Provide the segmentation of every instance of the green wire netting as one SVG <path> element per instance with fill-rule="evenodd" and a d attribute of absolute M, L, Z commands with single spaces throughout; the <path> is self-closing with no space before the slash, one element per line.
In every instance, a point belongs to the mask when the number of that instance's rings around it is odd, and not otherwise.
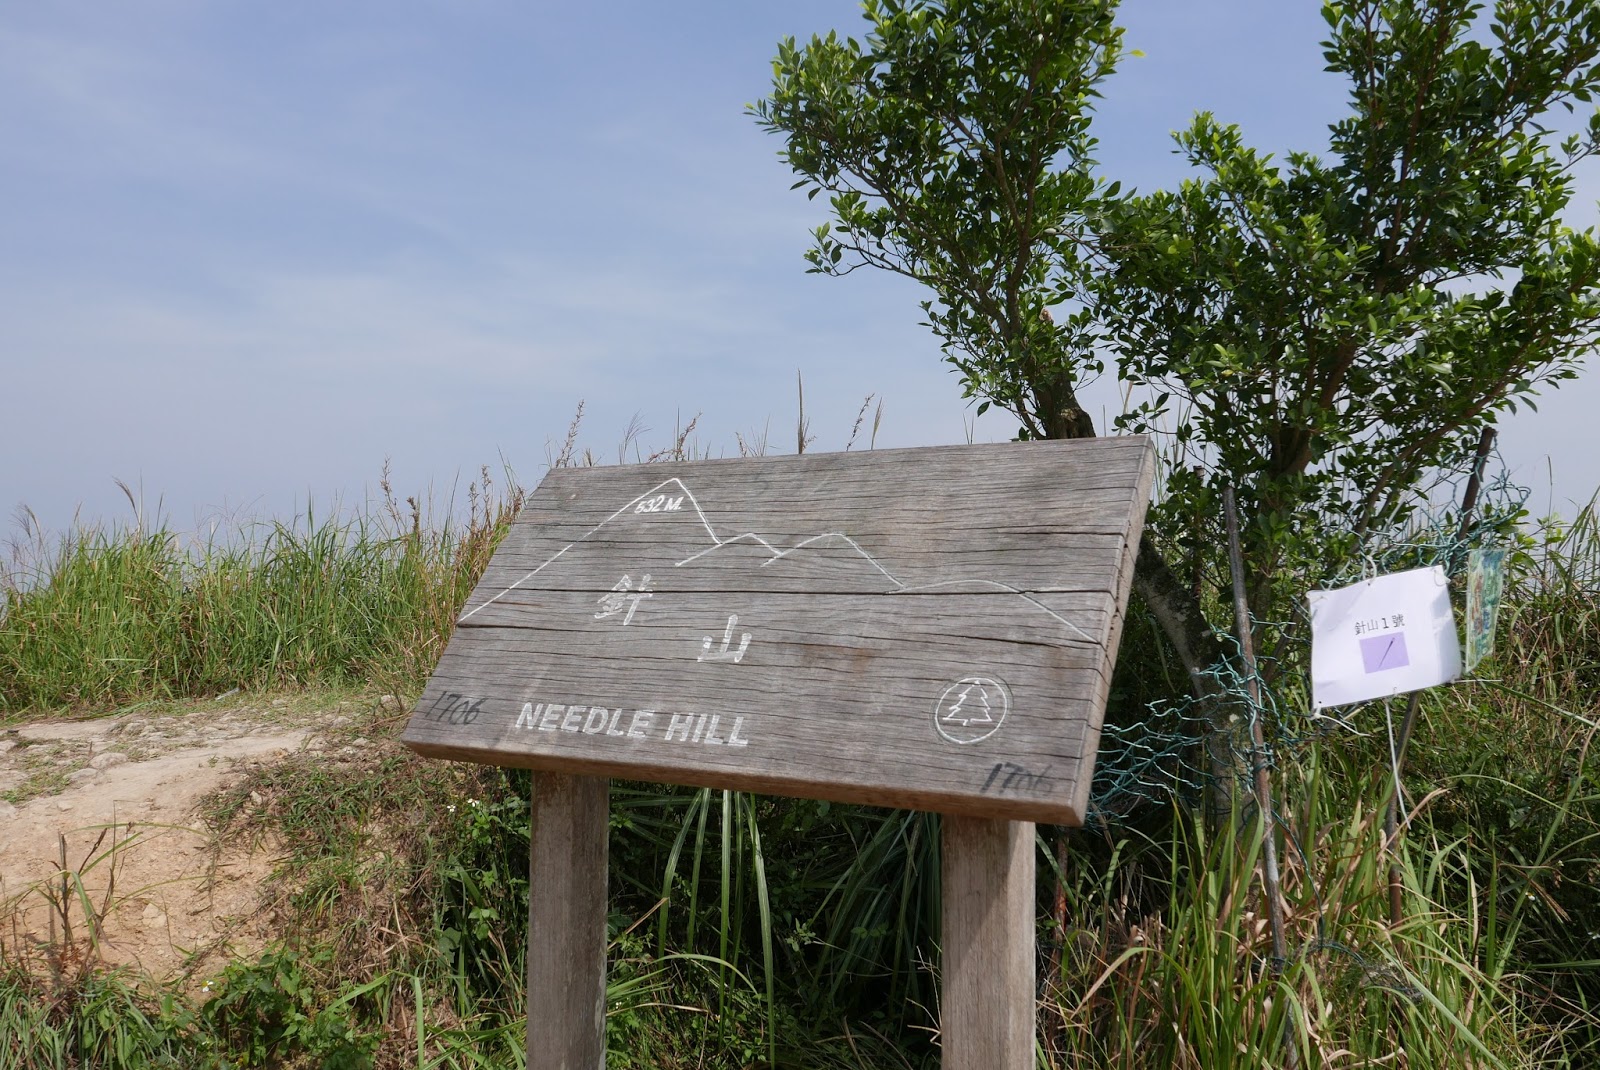
<path fill-rule="evenodd" d="M 1206 669 L 1211 695 L 1151 703 L 1134 722 L 1104 724 L 1091 792 L 1089 823 L 1100 828 L 1121 825 L 1152 804 L 1197 804 L 1205 796 L 1213 765 L 1231 768 L 1241 780 L 1238 796 L 1248 798 L 1248 779 L 1260 765 L 1292 760 L 1310 744 L 1332 735 L 1384 731 L 1375 719 L 1384 716 L 1389 704 L 1380 699 L 1328 712 L 1311 710 L 1309 684 L 1310 621 L 1304 597 L 1296 599 L 1291 620 L 1255 622 L 1258 646 L 1256 682 L 1259 701 L 1253 701 L 1234 636 L 1218 636 L 1230 656 Z M 1335 588 L 1385 573 L 1441 565 L 1453 581 L 1461 576 L 1473 548 L 1506 544 L 1515 539 L 1531 491 L 1510 481 L 1503 463 L 1491 455 L 1479 489 L 1474 512 L 1463 526 L 1459 501 L 1473 462 L 1443 474 L 1421 494 L 1422 502 L 1397 530 L 1364 533 L 1344 540 L 1356 548 L 1318 576 L 1300 575 L 1303 590 Z M 1260 719 L 1267 745 L 1259 751 L 1251 744 L 1253 721 Z M 1212 763 L 1207 756 L 1232 752 L 1233 762 Z"/>

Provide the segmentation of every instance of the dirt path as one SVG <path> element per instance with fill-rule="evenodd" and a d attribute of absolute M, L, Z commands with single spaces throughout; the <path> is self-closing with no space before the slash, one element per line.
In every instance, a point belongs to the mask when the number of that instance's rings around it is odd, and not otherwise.
<path fill-rule="evenodd" d="M 0 950 L 46 955 L 62 945 L 63 851 L 65 855 L 66 922 L 75 941 L 86 937 L 84 899 L 99 918 L 98 944 L 104 962 L 135 966 L 161 980 L 187 974 L 197 986 L 232 954 L 257 949 L 266 936 L 254 917 L 258 886 L 274 865 L 272 850 L 235 845 L 218 854 L 196 808 L 208 795 L 261 765 L 270 764 L 300 749 L 320 749 L 373 705 L 356 699 L 307 696 L 268 698 L 235 696 L 223 700 L 131 709 L 116 715 L 77 721 L 49 720 L 0 730 Z"/>

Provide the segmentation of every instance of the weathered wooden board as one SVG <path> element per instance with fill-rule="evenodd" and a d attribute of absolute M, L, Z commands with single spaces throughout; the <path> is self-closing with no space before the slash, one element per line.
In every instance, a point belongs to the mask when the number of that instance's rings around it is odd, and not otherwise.
<path fill-rule="evenodd" d="M 954 816 L 944 821 L 941 860 L 942 945 L 940 1015 L 943 1070 L 1033 1070 L 1035 1063 L 1036 956 L 1035 935 L 1035 824 Z"/>
<path fill-rule="evenodd" d="M 534 492 L 464 608 L 458 627 L 408 726 L 404 742 L 425 755 L 554 771 L 736 788 L 1024 820 L 1080 824 L 1153 467 L 1152 450 L 1143 438 L 1119 438 L 553 470 Z"/>
<path fill-rule="evenodd" d="M 527 945 L 527 1070 L 568 1070 L 605 1067 L 608 828 L 608 783 L 605 779 L 538 772 L 533 777 L 530 823 L 528 940 Z"/>

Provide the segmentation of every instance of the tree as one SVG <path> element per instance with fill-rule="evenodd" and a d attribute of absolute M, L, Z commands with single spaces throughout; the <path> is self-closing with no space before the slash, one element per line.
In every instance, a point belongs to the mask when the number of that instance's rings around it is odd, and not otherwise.
<path fill-rule="evenodd" d="M 786 138 L 782 156 L 801 177 L 795 187 L 827 194 L 833 220 L 818 227 L 807 257 L 813 272 L 842 276 L 864 266 L 889 270 L 924 283 L 934 296 L 921 307 L 980 415 L 994 404 L 1018 417 L 1022 438 L 1075 438 L 1096 433 L 1076 394 L 1084 378 L 1104 370 L 1091 294 L 1097 269 L 1091 214 L 1119 189 L 1095 180 L 1089 105 L 1121 56 L 1121 30 L 1114 24 L 1115 0 L 1017 0 L 1013 2 L 864 0 L 864 16 L 872 28 L 863 42 L 830 33 L 798 48 L 792 38 L 779 44 L 772 94 L 749 109 L 761 126 Z M 1188 590 L 1147 542 L 1142 546 L 1135 583 L 1172 640 L 1197 685 L 1219 648 Z"/>
<path fill-rule="evenodd" d="M 1079 316 L 1054 324 L 1046 308 L 1073 297 L 1089 278 L 1084 212 L 1095 196 L 1088 102 L 1119 59 L 1121 32 L 1113 23 L 1114 0 L 1042 0 L 1023 4 L 930 3 L 866 0 L 864 14 L 873 27 L 864 44 L 830 34 L 798 49 L 790 38 L 779 45 L 773 94 L 750 109 L 762 126 L 787 137 L 783 155 L 811 196 L 828 192 L 834 221 L 817 228 L 808 258 L 815 272 L 843 276 L 864 265 L 894 271 L 927 285 L 935 297 L 922 305 L 950 363 L 960 371 L 966 395 L 1015 413 L 1025 438 L 1081 437 L 1093 434 L 1092 422 L 1075 395 L 1081 375 L 1097 368 L 1090 320 Z"/>
<path fill-rule="evenodd" d="M 929 286 L 928 321 L 981 411 L 994 404 L 1017 415 L 1021 437 L 1076 437 L 1095 433 L 1075 391 L 1110 358 L 1123 378 L 1152 389 L 1150 398 L 1118 422 L 1126 430 L 1156 430 L 1165 418 L 1202 467 L 1174 467 L 1139 559 L 1135 585 L 1198 683 L 1220 649 L 1193 590 L 1153 547 L 1156 541 L 1217 548 L 1215 491 L 1224 480 L 1236 484 L 1247 521 L 1246 549 L 1257 616 L 1281 612 L 1295 577 L 1341 542 L 1307 533 L 1337 525 L 1346 545 L 1371 526 L 1401 521 L 1421 478 L 1540 384 L 1572 376 L 1600 321 L 1600 256 L 1593 233 L 1572 233 L 1560 220 L 1572 194 L 1571 168 L 1600 147 L 1600 117 L 1557 147 L 1539 121 L 1553 108 L 1587 102 L 1599 83 L 1600 6 L 1586 0 L 1502 0 L 1490 18 L 1468 0 L 1337 0 L 1326 5 L 1328 68 L 1351 78 L 1351 114 L 1334 126 L 1327 159 L 1293 153 L 1282 167 L 1244 145 L 1237 129 L 1200 114 L 1177 142 L 1202 175 L 1176 191 L 1137 195 L 1092 178 L 1091 102 L 1121 55 L 1114 0 L 865 0 L 865 42 L 830 35 L 779 45 L 772 95 L 751 109 L 759 123 L 786 138 L 784 155 L 810 196 L 827 193 L 832 216 L 807 254 L 813 271 L 842 275 L 865 265 L 902 273 Z"/>
<path fill-rule="evenodd" d="M 1098 232 L 1108 267 L 1096 304 L 1124 376 L 1157 397 L 1120 420 L 1130 430 L 1152 429 L 1178 405 L 1177 439 L 1198 444 L 1211 462 L 1205 475 L 1181 468 L 1167 488 L 1163 519 L 1203 543 L 1216 537 L 1207 524 L 1220 480 L 1236 482 L 1250 525 L 1245 538 L 1254 605 L 1262 615 L 1280 611 L 1322 559 L 1372 529 L 1402 523 L 1421 480 L 1444 461 L 1468 454 L 1479 430 L 1542 384 L 1572 377 L 1600 327 L 1600 249 L 1592 232 L 1574 233 L 1561 222 L 1572 195 L 1572 167 L 1600 148 L 1600 114 L 1557 148 L 1539 123 L 1554 108 L 1589 101 L 1600 80 L 1600 5 L 1580 0 L 1502 1 L 1486 24 L 1470 0 L 1370 0 L 1326 4 L 1328 69 L 1350 78 L 1350 115 L 1334 125 L 1327 158 L 1292 153 L 1282 167 L 1244 145 L 1238 130 L 1202 113 L 1176 140 L 1202 176 L 1170 191 L 1107 201 Z"/>

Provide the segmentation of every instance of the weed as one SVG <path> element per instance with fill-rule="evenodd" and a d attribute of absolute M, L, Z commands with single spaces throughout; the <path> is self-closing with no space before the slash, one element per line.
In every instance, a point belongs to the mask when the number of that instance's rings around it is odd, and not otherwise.
<path fill-rule="evenodd" d="M 1225 823 L 1219 837 L 1182 805 L 1117 812 L 1116 831 L 1082 831 L 1060 857 L 1042 835 L 1042 892 L 1061 874 L 1060 908 L 1042 915 L 1041 1065 L 1052 1067 L 1282 1067 L 1291 1044 L 1300 1068 L 1584 1066 L 1600 1053 L 1600 773 L 1594 738 L 1600 731 L 1600 526 L 1593 506 L 1526 548 L 1508 591 L 1499 652 L 1476 681 L 1427 694 L 1406 777 L 1416 791 L 1405 838 L 1390 845 L 1380 827 L 1391 787 L 1382 736 L 1319 737 L 1278 769 L 1290 953 L 1277 973 L 1254 878 L 1260 823 Z M 58 925 L 46 948 L 0 961 L 0 1067 L 291 1066 L 470 1067 L 522 1065 L 528 814 L 526 773 L 421 760 L 396 745 L 393 710 L 346 723 L 326 750 L 255 770 L 211 800 L 204 816 L 216 835 L 270 846 L 281 857 L 264 902 L 286 937 L 255 957 L 230 964 L 200 1007 L 95 962 L 93 920 L 108 908 L 72 881 L 106 846 L 49 885 Z M 612 786 L 608 1061 L 617 1067 L 917 1067 L 937 1062 L 939 818 L 931 815 L 621 781 Z M 268 526 L 246 545 L 187 548 L 146 519 L 123 531 L 81 532 L 53 548 L 33 579 L 6 582 L 0 632 L 0 716 L 137 700 L 159 717 L 172 697 L 316 683 L 414 693 L 521 494 L 492 490 L 487 473 L 469 489 L 470 519 L 434 530 L 418 502 L 391 493 L 366 516 Z M 1128 718 L 1182 683 L 1137 605 L 1130 612 L 1110 716 Z M 12 799 L 51 789 L 64 769 L 40 748 Z M 1392 857 L 1404 874 L 1405 923 L 1391 926 L 1384 892 Z M 700 456 L 693 420 L 676 428 L 664 457 Z M 575 422 L 554 461 L 584 464 Z"/>
<path fill-rule="evenodd" d="M 319 518 L 310 510 L 295 522 L 262 524 L 235 544 L 208 540 L 186 548 L 176 534 L 159 525 L 83 530 L 68 536 L 26 576 L 0 583 L 0 717 L 26 710 L 80 708 L 246 689 L 369 682 L 390 690 L 415 690 L 437 659 L 458 610 L 523 499 L 514 483 L 500 496 L 486 468 L 469 488 L 470 513 L 464 522 L 431 527 L 415 497 L 403 509 L 388 491 L 380 508 L 348 517 Z"/>

